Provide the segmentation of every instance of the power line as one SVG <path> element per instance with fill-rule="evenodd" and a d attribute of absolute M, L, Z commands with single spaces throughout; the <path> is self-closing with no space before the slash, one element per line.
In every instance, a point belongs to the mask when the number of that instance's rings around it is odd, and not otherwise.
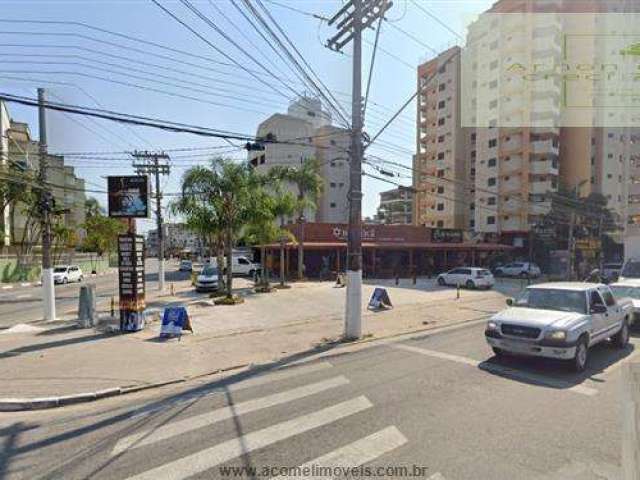
<path fill-rule="evenodd" d="M 435 21 L 451 33 L 456 36 L 461 40 L 464 41 L 464 39 L 461 35 L 451 28 L 436 16 L 434 15 L 421 5 L 415 0 L 411 0 L 413 4 L 430 18 Z"/>
<path fill-rule="evenodd" d="M 157 0 L 150 0 L 168 15 L 188 30 L 194 35 L 228 60 L 254 77 L 258 81 L 287 99 L 288 97 L 286 94 L 271 84 L 261 78 L 238 62 L 225 52 L 212 43 L 202 35 L 181 19 L 172 12 L 159 3 Z M 269 72 L 265 68 L 265 71 Z"/>

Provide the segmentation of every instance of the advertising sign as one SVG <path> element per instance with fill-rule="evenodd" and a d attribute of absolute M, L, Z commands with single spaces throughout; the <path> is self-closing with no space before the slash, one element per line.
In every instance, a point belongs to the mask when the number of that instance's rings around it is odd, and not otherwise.
<path fill-rule="evenodd" d="M 120 320 L 120 331 L 125 332 L 137 331 L 144 328 L 145 291 L 144 252 L 144 239 L 141 235 L 130 234 L 118 235 L 119 300 Z"/>
<path fill-rule="evenodd" d="M 381 287 L 376 287 L 372 295 L 367 308 L 374 310 L 384 308 L 391 308 L 392 304 L 386 289 Z"/>
<path fill-rule="evenodd" d="M 148 176 L 110 176 L 108 179 L 108 213 L 110 217 L 125 218 L 149 218 L 149 199 Z"/>
<path fill-rule="evenodd" d="M 193 333 L 187 309 L 183 306 L 176 307 L 169 307 L 164 310 L 164 316 L 163 314 L 160 337 L 165 337 L 181 336 L 183 330 L 188 330 Z"/>
<path fill-rule="evenodd" d="M 463 234 L 462 230 L 444 229 L 435 228 L 431 230 L 431 241 L 435 243 L 463 243 Z"/>

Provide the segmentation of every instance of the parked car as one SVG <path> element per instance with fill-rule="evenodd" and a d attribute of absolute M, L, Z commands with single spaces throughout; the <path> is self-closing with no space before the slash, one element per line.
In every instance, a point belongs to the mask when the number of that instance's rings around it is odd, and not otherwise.
<path fill-rule="evenodd" d="M 632 310 L 631 302 L 626 299 L 617 300 L 608 286 L 601 284 L 569 282 L 557 282 L 540 284 L 526 288 L 518 299 L 507 299 L 508 308 L 493 316 L 486 325 L 485 334 L 486 339 L 496 355 L 507 353 L 529 356 L 534 356 L 566 360 L 570 362 L 576 371 L 582 371 L 586 368 L 589 348 L 610 338 L 618 348 L 625 348 L 629 340 L 629 320 Z"/>
<path fill-rule="evenodd" d="M 179 271 L 182 271 L 191 272 L 193 268 L 193 264 L 191 260 L 181 260 L 180 264 L 179 265 Z"/>
<path fill-rule="evenodd" d="M 628 280 L 623 282 L 617 282 L 609 285 L 614 295 L 618 301 L 622 301 L 622 299 L 626 299 L 631 302 L 632 308 L 632 313 L 630 317 L 630 325 L 637 327 L 640 323 L 640 280 Z"/>
<path fill-rule="evenodd" d="M 82 282 L 83 278 L 83 273 L 79 266 L 75 265 L 62 265 L 60 266 L 55 266 L 53 270 L 53 277 L 54 283 L 59 284 L 65 284 L 69 282 Z"/>
<path fill-rule="evenodd" d="M 459 285 L 468 288 L 492 288 L 495 283 L 494 277 L 489 270 L 475 267 L 460 267 L 438 275 L 437 280 L 438 284 L 442 286 L 447 285 Z"/>
<path fill-rule="evenodd" d="M 624 263 L 618 279 L 620 282 L 628 280 L 636 279 L 640 279 L 640 258 L 628 258 Z"/>
<path fill-rule="evenodd" d="M 614 282 L 619 278 L 622 267 L 622 263 L 603 263 L 601 274 L 609 283 Z"/>
<path fill-rule="evenodd" d="M 496 276 L 531 278 L 538 278 L 541 274 L 541 270 L 535 263 L 527 262 L 514 262 L 498 267 L 493 271 Z"/>
<path fill-rule="evenodd" d="M 218 270 L 216 267 L 209 265 L 205 265 L 205 266 L 196 278 L 195 284 L 195 288 L 197 292 L 201 292 L 214 291 L 218 290 Z"/>

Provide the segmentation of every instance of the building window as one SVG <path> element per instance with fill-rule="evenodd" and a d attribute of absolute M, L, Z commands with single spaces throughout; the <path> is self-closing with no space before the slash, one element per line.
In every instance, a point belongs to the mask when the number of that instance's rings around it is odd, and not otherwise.
<path fill-rule="evenodd" d="M 438 136 L 437 140 L 439 144 L 440 143 L 443 143 L 445 141 L 445 137 L 443 134 L 442 136 Z"/>
<path fill-rule="evenodd" d="M 495 158 L 490 158 L 488 161 L 488 167 L 495 167 L 497 164 L 497 159 Z"/>
<path fill-rule="evenodd" d="M 491 62 L 489 66 L 490 70 L 493 70 L 497 68 L 499 63 L 498 60 L 494 60 L 496 61 Z"/>
<path fill-rule="evenodd" d="M 444 91 L 446 87 L 446 84 L 443 83 L 439 85 L 439 91 Z"/>
<path fill-rule="evenodd" d="M 489 177 L 487 183 L 489 187 L 497 185 L 496 184 L 496 179 L 495 177 L 491 177 L 490 179 Z"/>
<path fill-rule="evenodd" d="M 442 100 L 438 102 L 438 109 L 443 109 L 445 106 L 445 102 L 446 101 Z"/>
<path fill-rule="evenodd" d="M 497 80 L 496 80 L 489 82 L 489 87 L 490 89 L 494 89 L 497 88 L 498 84 Z"/>
<path fill-rule="evenodd" d="M 332 139 L 330 140 L 330 144 L 335 146 L 336 144 L 336 140 Z"/>
<path fill-rule="evenodd" d="M 443 228 L 444 226 L 444 222 L 442 220 L 438 220 L 437 223 L 437 227 L 439 228 Z"/>
<path fill-rule="evenodd" d="M 336 207 L 336 203 L 335 202 L 331 202 L 330 205 L 331 208 L 335 208 Z"/>
<path fill-rule="evenodd" d="M 472 230 L 475 226 L 475 220 L 473 219 L 471 219 L 469 223 L 469 226 Z"/>
<path fill-rule="evenodd" d="M 471 141 L 474 142 L 476 141 L 476 133 L 472 133 L 471 136 Z"/>
<path fill-rule="evenodd" d="M 437 211 L 443 211 L 444 209 L 444 204 L 442 203 L 438 203 L 437 206 Z"/>
<path fill-rule="evenodd" d="M 442 65 L 439 69 L 438 72 L 442 74 L 443 73 L 446 71 L 446 64 Z"/>
<path fill-rule="evenodd" d="M 437 177 L 442 178 L 444 177 L 445 171 L 443 169 L 439 169 L 438 171 L 437 169 Z"/>
<path fill-rule="evenodd" d="M 471 151 L 471 158 L 474 159 L 475 159 L 477 154 L 476 150 L 472 150 L 474 151 Z"/>
<path fill-rule="evenodd" d="M 444 152 L 439 152 L 437 158 L 439 160 L 444 160 L 445 156 Z"/>
<path fill-rule="evenodd" d="M 608 174 L 607 177 L 608 179 L 612 179 L 612 174 Z"/>
<path fill-rule="evenodd" d="M 497 107 L 498 103 L 498 101 L 496 100 L 492 100 L 489 104 L 489 108 L 491 109 L 495 109 Z"/>
<path fill-rule="evenodd" d="M 614 138 L 614 134 L 613 133 L 609 133 L 608 136 L 609 140 L 610 139 Z"/>
<path fill-rule="evenodd" d="M 444 192 L 444 186 L 438 186 L 437 191 L 438 194 L 443 194 Z"/>
<path fill-rule="evenodd" d="M 494 225 L 495 223 L 495 216 L 488 216 L 486 220 L 488 225 Z"/>
<path fill-rule="evenodd" d="M 490 205 L 496 205 L 496 197 L 488 197 L 487 200 L 487 204 Z"/>
<path fill-rule="evenodd" d="M 438 124 L 439 126 L 443 126 L 445 123 L 445 118 L 441 118 L 439 119 L 438 120 Z"/>
<path fill-rule="evenodd" d="M 336 187 L 336 183 L 334 182 L 330 182 L 330 186 L 331 188 L 335 188 Z"/>
<path fill-rule="evenodd" d="M 488 141 L 488 148 L 495 148 L 497 145 L 497 139 L 492 139 Z"/>

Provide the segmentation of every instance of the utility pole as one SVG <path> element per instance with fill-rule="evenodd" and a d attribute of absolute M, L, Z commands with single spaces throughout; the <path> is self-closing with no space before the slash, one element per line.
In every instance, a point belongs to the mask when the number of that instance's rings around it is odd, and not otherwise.
<path fill-rule="evenodd" d="M 349 215 L 347 251 L 347 265 L 346 272 L 347 278 L 345 324 L 345 338 L 350 339 L 360 338 L 362 334 L 362 219 L 362 161 L 363 151 L 362 84 L 362 31 L 372 25 L 374 21 L 383 17 L 392 4 L 391 0 L 350 0 L 327 22 L 330 26 L 337 22 L 336 26 L 338 33 L 327 41 L 327 47 L 338 52 L 349 43 L 353 41 L 352 100 L 352 117 L 350 163 Z"/>
<path fill-rule="evenodd" d="M 568 262 L 568 273 L 569 277 L 568 280 L 573 280 L 574 262 L 575 250 L 574 233 L 575 217 L 575 213 L 572 211 L 570 215 L 568 242 L 569 257 Z"/>
<path fill-rule="evenodd" d="M 156 214 L 158 242 L 158 260 L 159 264 L 158 271 L 158 288 L 161 293 L 165 289 L 164 240 L 162 209 L 161 203 L 162 197 L 160 182 L 160 175 L 169 175 L 170 169 L 168 163 L 160 163 L 160 160 L 169 160 L 169 156 L 163 152 L 159 153 L 135 151 L 132 155 L 135 159 L 144 163 L 137 163 L 134 161 L 133 166 L 136 170 L 136 173 L 140 175 L 145 174 L 153 174 L 155 178 Z"/>
<path fill-rule="evenodd" d="M 53 196 L 47 184 L 47 170 L 48 164 L 46 120 L 46 110 L 45 108 L 46 96 L 44 88 L 38 88 L 39 138 L 39 173 L 38 178 L 41 189 L 40 194 L 41 226 L 42 252 L 42 276 L 44 319 L 47 321 L 52 321 L 56 319 L 56 315 L 55 294 L 51 256 L 51 213 L 54 201 Z"/>

